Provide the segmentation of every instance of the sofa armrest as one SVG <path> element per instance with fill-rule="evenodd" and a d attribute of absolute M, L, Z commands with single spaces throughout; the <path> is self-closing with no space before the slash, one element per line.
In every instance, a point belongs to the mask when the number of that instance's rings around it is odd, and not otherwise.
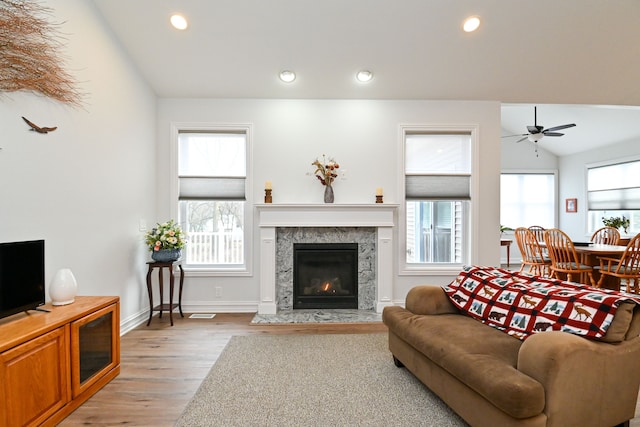
<path fill-rule="evenodd" d="M 434 285 L 424 285 L 414 287 L 407 293 L 405 308 L 415 314 L 423 315 L 436 314 L 456 314 L 460 311 L 452 304 L 442 287 Z"/>
<path fill-rule="evenodd" d="M 548 426 L 585 425 L 616 425 L 634 417 L 640 379 L 640 364 L 636 363 L 640 356 L 640 338 L 613 344 L 590 340 L 564 332 L 555 331 L 535 334 L 526 339 L 519 350 L 517 369 L 540 382 L 544 386 L 546 403 L 545 410 L 549 420 Z M 592 406 L 584 402 L 598 402 Z"/>

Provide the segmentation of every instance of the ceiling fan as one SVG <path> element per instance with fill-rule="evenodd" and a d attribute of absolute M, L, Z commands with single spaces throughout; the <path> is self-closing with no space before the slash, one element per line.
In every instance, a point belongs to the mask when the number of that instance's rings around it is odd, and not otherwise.
<path fill-rule="evenodd" d="M 545 130 L 543 126 L 537 125 L 537 107 L 534 106 L 534 126 L 527 126 L 528 133 L 524 134 L 519 134 L 503 136 L 503 138 L 508 137 L 520 136 L 521 138 L 515 142 L 519 143 L 527 139 L 535 144 L 545 136 L 550 136 L 557 137 L 565 135 L 557 131 L 569 128 L 576 126 L 576 124 L 568 124 L 552 127 Z"/>

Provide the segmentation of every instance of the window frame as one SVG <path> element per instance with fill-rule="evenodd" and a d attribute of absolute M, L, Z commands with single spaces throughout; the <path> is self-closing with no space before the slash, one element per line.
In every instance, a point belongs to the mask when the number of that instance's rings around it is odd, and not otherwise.
<path fill-rule="evenodd" d="M 450 275 L 459 272 L 464 264 L 469 264 L 478 258 L 479 248 L 478 236 L 479 224 L 479 204 L 474 202 L 479 192 L 479 181 L 476 175 L 479 170 L 479 124 L 461 124 L 457 125 L 445 124 L 401 124 L 398 129 L 398 172 L 398 191 L 400 202 L 398 216 L 398 272 L 399 276 L 424 275 Z M 406 205 L 407 201 L 406 195 L 405 180 L 406 175 L 405 171 L 406 139 L 407 134 L 468 133 L 471 139 L 470 182 L 470 198 L 463 203 L 463 210 L 464 220 L 462 224 L 462 263 L 408 263 L 406 259 L 407 243 L 406 237 L 407 227 L 406 217 L 407 213 Z"/>
<path fill-rule="evenodd" d="M 232 124 L 176 122 L 171 124 L 171 142 L 170 169 L 172 178 L 170 186 L 171 218 L 179 218 L 179 146 L 178 141 L 180 132 L 244 133 L 246 138 L 246 152 L 245 203 L 243 220 L 244 224 L 244 261 L 243 265 L 223 266 L 210 266 L 202 267 L 185 264 L 183 266 L 187 276 L 213 277 L 218 276 L 253 276 L 253 196 L 252 187 L 253 157 L 252 153 L 253 125 L 248 123 Z M 187 233 L 187 245 L 188 243 L 188 231 Z"/>

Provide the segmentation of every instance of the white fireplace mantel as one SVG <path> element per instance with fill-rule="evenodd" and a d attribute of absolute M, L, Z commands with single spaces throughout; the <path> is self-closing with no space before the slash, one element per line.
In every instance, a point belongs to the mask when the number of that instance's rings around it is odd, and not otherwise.
<path fill-rule="evenodd" d="M 376 312 L 381 312 L 385 306 L 392 305 L 393 258 L 393 228 L 395 224 L 398 205 L 390 204 L 260 204 L 256 206 L 259 215 L 261 272 L 260 277 L 260 302 L 258 308 L 258 314 L 276 314 L 277 309 L 276 292 L 276 229 L 282 227 L 373 227 L 377 229 L 376 302 Z"/>

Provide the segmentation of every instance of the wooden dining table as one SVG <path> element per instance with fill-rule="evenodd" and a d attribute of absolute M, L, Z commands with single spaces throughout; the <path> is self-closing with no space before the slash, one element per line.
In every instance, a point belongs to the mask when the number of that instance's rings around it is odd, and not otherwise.
<path fill-rule="evenodd" d="M 600 256 L 613 256 L 618 257 L 622 255 L 627 247 L 619 245 L 597 244 L 590 244 L 588 245 L 574 245 L 576 252 L 582 256 L 584 263 L 592 266 L 599 265 L 599 261 L 596 259 L 594 265 L 590 259 Z"/>
<path fill-rule="evenodd" d="M 580 257 L 581 263 L 594 267 L 599 267 L 600 263 L 599 257 L 620 258 L 627 247 L 619 245 L 597 244 L 592 243 L 584 244 L 574 242 L 574 247 L 576 252 Z M 619 290 L 619 281 L 608 275 L 602 285 L 603 288 Z M 597 282 L 600 277 L 599 270 L 594 268 L 593 273 L 594 280 Z M 579 282 L 590 285 L 587 277 L 581 277 Z M 541 247 L 546 247 L 545 242 L 540 242 Z"/>
<path fill-rule="evenodd" d="M 600 261 L 599 257 L 620 258 L 626 249 L 626 246 L 602 244 L 590 244 L 586 246 L 574 246 L 576 251 L 581 258 L 581 263 L 595 267 L 600 267 Z M 620 286 L 619 279 L 607 275 L 601 286 L 603 288 L 616 290 L 620 290 Z M 600 278 L 599 269 L 594 268 L 593 273 L 592 272 L 594 279 L 597 283 Z M 586 279 L 582 282 L 586 282 Z"/>

